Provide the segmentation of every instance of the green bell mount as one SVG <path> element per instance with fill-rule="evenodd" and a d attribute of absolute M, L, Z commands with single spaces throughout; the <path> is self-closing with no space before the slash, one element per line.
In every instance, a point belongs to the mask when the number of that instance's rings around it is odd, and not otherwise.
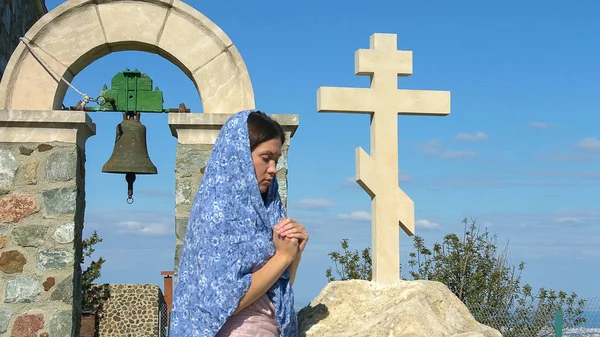
<path fill-rule="evenodd" d="M 117 112 L 123 112 L 123 121 L 116 126 L 116 137 L 112 155 L 103 167 L 102 172 L 109 173 L 124 174 L 128 185 L 128 196 L 127 200 L 129 204 L 133 203 L 133 184 L 136 179 L 136 174 L 158 174 L 157 168 L 150 159 L 147 148 L 146 135 L 146 128 L 140 121 L 141 112 L 148 113 L 190 113 L 182 102 L 178 108 L 168 109 L 163 109 L 163 94 L 158 87 L 152 89 L 152 79 L 146 74 L 141 72 L 137 69 L 133 70 L 126 69 L 112 77 L 110 90 L 105 84 L 97 99 L 79 101 L 77 106 L 73 106 L 68 110 L 98 112 L 96 111 Z M 86 104 L 90 101 L 97 103 L 99 107 L 87 107 Z"/>

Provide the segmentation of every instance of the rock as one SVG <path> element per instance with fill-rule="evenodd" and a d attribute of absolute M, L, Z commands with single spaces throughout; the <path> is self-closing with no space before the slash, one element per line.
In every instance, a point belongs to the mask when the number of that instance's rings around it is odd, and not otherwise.
<path fill-rule="evenodd" d="M 37 174 L 39 165 L 39 161 L 35 161 L 24 166 L 23 173 L 23 178 L 28 185 L 33 185 L 37 184 Z"/>
<path fill-rule="evenodd" d="M 4 248 L 4 247 L 6 244 L 8 240 L 8 237 L 6 235 L 2 235 L 0 238 L 0 249 Z"/>
<path fill-rule="evenodd" d="M 50 181 L 68 181 L 75 178 L 76 174 L 77 164 L 77 153 L 73 151 L 63 150 L 52 153 L 49 157 L 47 161 L 46 168 L 46 178 Z"/>
<path fill-rule="evenodd" d="M 13 327 L 11 337 L 28 337 L 37 336 L 39 331 L 44 328 L 44 318 L 43 314 L 24 314 L 16 318 Z"/>
<path fill-rule="evenodd" d="M 185 236 L 189 219 L 187 217 L 185 218 L 177 218 L 175 222 L 175 226 L 176 240 L 180 241 L 184 241 Z"/>
<path fill-rule="evenodd" d="M 50 249 L 39 251 L 37 255 L 37 268 L 42 270 L 59 269 L 74 265 L 73 264 L 74 258 L 73 252 L 71 249 L 59 248 L 50 248 Z"/>
<path fill-rule="evenodd" d="M 49 277 L 43 282 L 42 286 L 43 285 L 45 291 L 49 291 L 55 284 L 55 278 L 53 277 Z"/>
<path fill-rule="evenodd" d="M 181 175 L 181 177 L 191 177 L 199 173 L 201 167 L 207 165 L 209 159 L 212 151 L 212 146 L 203 144 L 202 145 L 186 146 L 187 145 L 178 146 L 176 150 L 176 158 L 175 173 Z"/>
<path fill-rule="evenodd" d="M 0 307 L 0 334 L 5 333 L 8 329 L 9 323 L 12 316 L 12 311 L 9 309 L 5 307 Z"/>
<path fill-rule="evenodd" d="M 49 322 L 49 336 L 71 336 L 72 320 L 72 311 L 68 310 L 64 310 L 58 312 L 52 316 Z"/>
<path fill-rule="evenodd" d="M 194 192 L 191 184 L 191 180 L 186 178 L 176 179 L 176 187 L 175 200 L 176 206 L 183 204 L 191 205 L 194 196 Z"/>
<path fill-rule="evenodd" d="M 177 245 L 176 243 L 176 250 L 174 260 L 174 264 L 176 268 L 178 268 L 180 263 L 181 253 L 182 248 L 183 244 L 178 243 Z"/>
<path fill-rule="evenodd" d="M 52 236 L 52 238 L 58 242 L 58 243 L 65 244 L 73 242 L 74 238 L 74 230 L 75 226 L 74 223 L 67 223 L 58 227 Z"/>
<path fill-rule="evenodd" d="M 288 199 L 287 190 L 288 192 L 287 184 L 287 168 L 285 168 L 277 171 L 276 178 L 278 182 L 279 188 L 280 198 L 283 200 L 281 201 L 286 200 L 287 203 L 287 197 Z M 282 204 L 286 205 L 286 202 Z"/>
<path fill-rule="evenodd" d="M 23 254 L 16 250 L 4 251 L 0 256 L 0 270 L 3 272 L 8 274 L 21 273 L 23 272 L 23 268 L 27 261 Z"/>
<path fill-rule="evenodd" d="M 64 187 L 43 191 L 45 214 L 51 216 L 63 214 L 71 213 L 75 212 L 76 200 L 76 191 L 75 187 L 69 188 Z"/>
<path fill-rule="evenodd" d="M 14 179 L 17 171 L 20 166 L 19 162 L 17 160 L 9 150 L 0 149 L 0 187 L 3 188 L 12 187 Z"/>
<path fill-rule="evenodd" d="M 41 294 L 41 289 L 39 281 L 36 277 L 32 276 L 24 276 L 20 275 L 13 279 L 7 281 L 6 284 L 5 294 L 5 298 L 4 302 L 9 303 L 30 303 L 34 301 L 37 295 Z"/>
<path fill-rule="evenodd" d="M 72 304 L 73 292 L 73 276 L 69 276 L 61 281 L 56 285 L 55 289 L 50 296 L 50 299 L 56 301 L 61 301 L 68 305 Z"/>
<path fill-rule="evenodd" d="M 391 284 L 377 284 L 363 280 L 331 281 L 310 304 L 299 312 L 299 337 L 335 336 L 354 337 L 370 336 L 375 337 L 415 337 L 420 336 L 459 337 L 502 337 L 498 331 L 477 322 L 469 312 L 465 305 L 442 283 L 430 281 L 401 281 Z"/>
<path fill-rule="evenodd" d="M 23 247 L 38 247 L 42 245 L 45 241 L 48 228 L 47 226 L 37 225 L 29 225 L 23 226 L 15 227 L 12 232 L 12 240 L 14 243 Z"/>
<path fill-rule="evenodd" d="M 21 155 L 23 155 L 27 156 L 31 155 L 32 152 L 33 154 L 34 149 L 31 149 L 24 146 L 20 146 L 19 149 Z"/>
<path fill-rule="evenodd" d="M 0 199 L 0 222 L 15 223 L 20 221 L 20 220 L 33 213 L 36 212 L 37 208 L 36 197 L 32 195 L 11 194 L 7 196 Z"/>
<path fill-rule="evenodd" d="M 52 145 L 46 144 L 39 144 L 37 148 L 39 152 L 46 152 L 54 148 Z"/>

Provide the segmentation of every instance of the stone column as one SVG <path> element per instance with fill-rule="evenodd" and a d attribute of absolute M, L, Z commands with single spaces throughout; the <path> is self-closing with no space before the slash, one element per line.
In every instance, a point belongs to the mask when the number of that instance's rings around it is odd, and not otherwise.
<path fill-rule="evenodd" d="M 175 212 L 176 248 L 174 266 L 175 274 L 174 281 L 175 283 L 179 262 L 180 253 L 187 226 L 190 208 L 202 178 L 201 168 L 207 165 L 212 149 L 221 128 L 232 115 L 231 114 L 199 113 L 188 114 L 182 113 L 171 113 L 168 118 L 172 135 L 178 139 L 178 145 L 176 153 L 175 172 L 176 194 L 175 201 L 176 205 Z M 277 178 L 279 183 L 279 190 L 285 207 L 287 203 L 287 158 L 289 142 L 298 127 L 298 116 L 291 114 L 269 115 L 283 126 L 286 136 L 286 142 L 283 147 L 281 160 L 279 161 Z"/>
<path fill-rule="evenodd" d="M 0 300 L 0 335 L 5 332 L 11 336 L 37 336 L 45 332 L 52 336 L 74 336 L 78 335 L 79 319 L 81 312 L 81 245 L 85 206 L 84 172 L 85 166 L 85 142 L 88 137 L 95 134 L 95 125 L 86 113 L 58 111 L 10 111 L 0 110 Z"/>

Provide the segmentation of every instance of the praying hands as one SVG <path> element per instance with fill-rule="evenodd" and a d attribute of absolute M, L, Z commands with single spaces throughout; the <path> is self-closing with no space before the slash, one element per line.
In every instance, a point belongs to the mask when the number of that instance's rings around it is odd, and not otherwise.
<path fill-rule="evenodd" d="M 274 231 L 279 235 L 283 237 L 291 238 L 295 238 L 299 241 L 298 252 L 301 254 L 303 251 L 309 238 L 309 236 L 305 228 L 301 224 L 294 220 L 288 218 L 284 218 L 274 227 Z"/>

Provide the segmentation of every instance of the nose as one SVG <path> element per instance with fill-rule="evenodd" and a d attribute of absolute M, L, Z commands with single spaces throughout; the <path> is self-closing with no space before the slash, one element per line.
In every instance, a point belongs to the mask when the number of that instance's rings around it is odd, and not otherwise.
<path fill-rule="evenodd" d="M 274 175 L 278 172 L 277 171 L 276 162 L 274 161 L 270 161 L 268 166 L 267 169 L 267 173 Z"/>

